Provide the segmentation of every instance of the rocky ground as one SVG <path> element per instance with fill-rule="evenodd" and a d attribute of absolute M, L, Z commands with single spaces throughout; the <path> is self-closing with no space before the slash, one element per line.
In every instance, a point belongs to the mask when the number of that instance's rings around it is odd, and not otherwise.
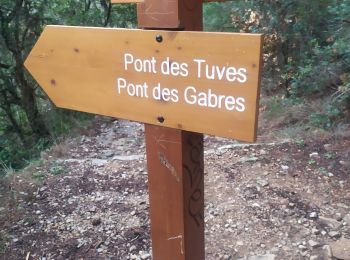
<path fill-rule="evenodd" d="M 206 136 L 205 141 L 205 191 L 206 259 L 246 259 L 250 260 L 295 259 L 350 259 L 350 138 L 314 140 L 277 140 L 273 143 L 240 144 L 231 140 Z M 150 236 L 150 222 L 148 213 L 147 176 L 143 128 L 141 124 L 119 121 L 98 120 L 96 125 L 77 138 L 69 139 L 44 153 L 41 160 L 27 168 L 22 174 L 17 174 L 10 180 L 0 185 L 0 259 L 151 259 Z"/>

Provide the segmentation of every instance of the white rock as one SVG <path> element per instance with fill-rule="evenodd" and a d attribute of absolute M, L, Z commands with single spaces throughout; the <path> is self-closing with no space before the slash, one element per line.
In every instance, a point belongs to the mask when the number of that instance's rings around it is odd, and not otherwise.
<path fill-rule="evenodd" d="M 345 215 L 343 219 L 344 221 L 345 222 L 349 224 L 350 222 L 350 214 L 346 214 L 348 215 Z"/>
<path fill-rule="evenodd" d="M 308 157 L 313 158 L 319 158 L 319 156 L 318 152 L 314 152 L 308 155 L 310 156 Z"/>
<path fill-rule="evenodd" d="M 81 240 L 77 246 L 78 249 L 85 245 L 86 243 L 87 242 L 83 240 L 82 242 Z"/>
<path fill-rule="evenodd" d="M 99 166 L 97 167 L 105 166 L 103 165 L 107 164 L 108 161 L 107 160 L 97 159 L 91 159 L 91 163 L 94 165 Z"/>
<path fill-rule="evenodd" d="M 312 228 L 312 232 L 311 230 L 312 234 L 316 235 L 320 234 L 320 231 L 316 228 Z"/>
<path fill-rule="evenodd" d="M 104 200 L 104 197 L 103 196 L 95 198 L 95 202 L 100 202 Z"/>
<path fill-rule="evenodd" d="M 325 144 L 324 147 L 326 151 L 331 151 L 332 149 L 332 145 L 330 144 Z"/>
<path fill-rule="evenodd" d="M 332 238 L 339 238 L 341 236 L 340 232 L 336 231 L 332 231 L 327 234 Z"/>
<path fill-rule="evenodd" d="M 333 256 L 331 247 L 328 245 L 324 245 L 322 248 L 323 250 L 329 258 L 333 258 L 331 257 Z"/>
<path fill-rule="evenodd" d="M 317 212 L 311 212 L 309 216 L 310 218 L 314 219 L 318 217 L 318 216 Z"/>
<path fill-rule="evenodd" d="M 324 216 L 319 216 L 318 221 L 322 224 L 327 226 L 328 227 L 335 229 L 337 229 L 341 227 L 342 223 L 341 223 L 334 219 L 323 217 Z"/>
<path fill-rule="evenodd" d="M 237 241 L 236 244 L 238 246 L 243 246 L 245 244 L 241 241 Z"/>
<path fill-rule="evenodd" d="M 341 221 L 343 219 L 342 214 L 338 212 L 338 213 L 335 214 L 336 218 L 337 221 Z"/>
<path fill-rule="evenodd" d="M 289 166 L 285 165 L 283 165 L 281 166 L 282 170 L 287 171 L 289 168 Z"/>
<path fill-rule="evenodd" d="M 263 179 L 258 179 L 257 182 L 257 184 L 263 187 L 265 187 L 269 185 L 269 182 L 267 180 Z"/>
<path fill-rule="evenodd" d="M 131 161 L 140 160 L 144 158 L 144 155 L 128 155 L 126 156 L 115 156 L 111 159 L 113 160 L 126 161 Z"/>
<path fill-rule="evenodd" d="M 321 245 L 317 242 L 313 240 L 309 240 L 308 243 L 311 248 L 315 248 Z"/>
<path fill-rule="evenodd" d="M 303 251 L 306 251 L 307 249 L 307 247 L 303 245 L 299 245 L 298 248 Z"/>
<path fill-rule="evenodd" d="M 248 260 L 275 260 L 276 256 L 272 254 L 268 254 L 266 255 L 256 256 L 252 256 L 248 257 Z"/>
<path fill-rule="evenodd" d="M 140 256 L 141 259 L 149 259 L 150 258 L 150 254 L 148 253 L 141 253 Z"/>
<path fill-rule="evenodd" d="M 255 162 L 259 160 L 259 158 L 257 157 L 252 156 L 254 157 L 243 157 L 239 159 L 239 162 L 242 163 L 251 162 Z"/>
<path fill-rule="evenodd" d="M 268 153 L 263 149 L 262 149 L 259 151 L 260 155 L 266 155 Z"/>
<path fill-rule="evenodd" d="M 318 260 L 325 259 L 321 257 L 316 255 L 313 255 L 312 257 L 311 255 L 309 259 L 312 260 Z"/>

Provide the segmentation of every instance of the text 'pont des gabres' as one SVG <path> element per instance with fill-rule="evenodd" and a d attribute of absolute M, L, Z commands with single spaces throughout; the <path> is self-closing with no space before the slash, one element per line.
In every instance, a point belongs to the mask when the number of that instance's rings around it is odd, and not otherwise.
<path fill-rule="evenodd" d="M 184 102 L 189 105 L 193 105 L 217 109 L 222 109 L 230 111 L 244 112 L 246 108 L 246 101 L 244 97 L 240 97 L 220 94 L 218 90 L 214 90 L 209 88 L 204 91 L 200 91 L 193 85 L 184 86 L 179 93 L 179 89 L 168 86 L 164 86 L 160 83 L 151 86 L 148 82 L 131 82 L 124 78 L 120 77 L 117 80 L 117 94 L 141 98 L 150 98 L 158 101 L 173 102 L 173 103 Z M 141 73 L 158 74 L 161 76 L 168 76 L 185 78 L 189 77 L 214 81 L 226 81 L 228 84 L 233 83 L 244 84 L 247 80 L 247 69 L 230 66 L 221 66 L 209 64 L 205 59 L 195 58 L 192 61 L 191 68 L 195 71 L 190 71 L 189 63 L 173 61 L 168 57 L 159 61 L 154 57 L 147 59 L 136 58 L 132 53 L 124 53 L 123 60 L 124 70 L 128 72 Z"/>

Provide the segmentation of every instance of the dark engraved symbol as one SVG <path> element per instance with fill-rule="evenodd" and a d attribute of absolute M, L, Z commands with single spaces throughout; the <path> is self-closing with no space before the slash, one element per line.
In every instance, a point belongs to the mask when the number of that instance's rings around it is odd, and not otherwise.
<path fill-rule="evenodd" d="M 204 218 L 203 213 L 203 196 L 204 196 L 201 183 L 203 182 L 204 174 L 204 169 L 202 156 L 203 154 L 203 150 L 202 141 L 200 136 L 195 134 L 190 134 L 188 138 L 187 142 L 189 146 L 188 152 L 190 153 L 189 155 L 190 161 L 188 165 L 184 163 L 183 167 L 185 174 L 189 177 L 190 181 L 191 195 L 188 201 L 188 212 L 195 222 L 199 226 L 203 225 Z"/>

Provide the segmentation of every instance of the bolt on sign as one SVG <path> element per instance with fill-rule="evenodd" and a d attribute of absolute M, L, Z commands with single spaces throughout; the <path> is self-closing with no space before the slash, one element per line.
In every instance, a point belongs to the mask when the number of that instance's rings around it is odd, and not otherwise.
<path fill-rule="evenodd" d="M 47 26 L 25 62 L 26 67 L 48 95 L 56 106 L 64 108 L 120 118 L 189 131 L 222 136 L 244 141 L 255 141 L 256 137 L 261 61 L 262 35 L 253 34 L 220 33 L 126 29 L 56 26 Z"/>

